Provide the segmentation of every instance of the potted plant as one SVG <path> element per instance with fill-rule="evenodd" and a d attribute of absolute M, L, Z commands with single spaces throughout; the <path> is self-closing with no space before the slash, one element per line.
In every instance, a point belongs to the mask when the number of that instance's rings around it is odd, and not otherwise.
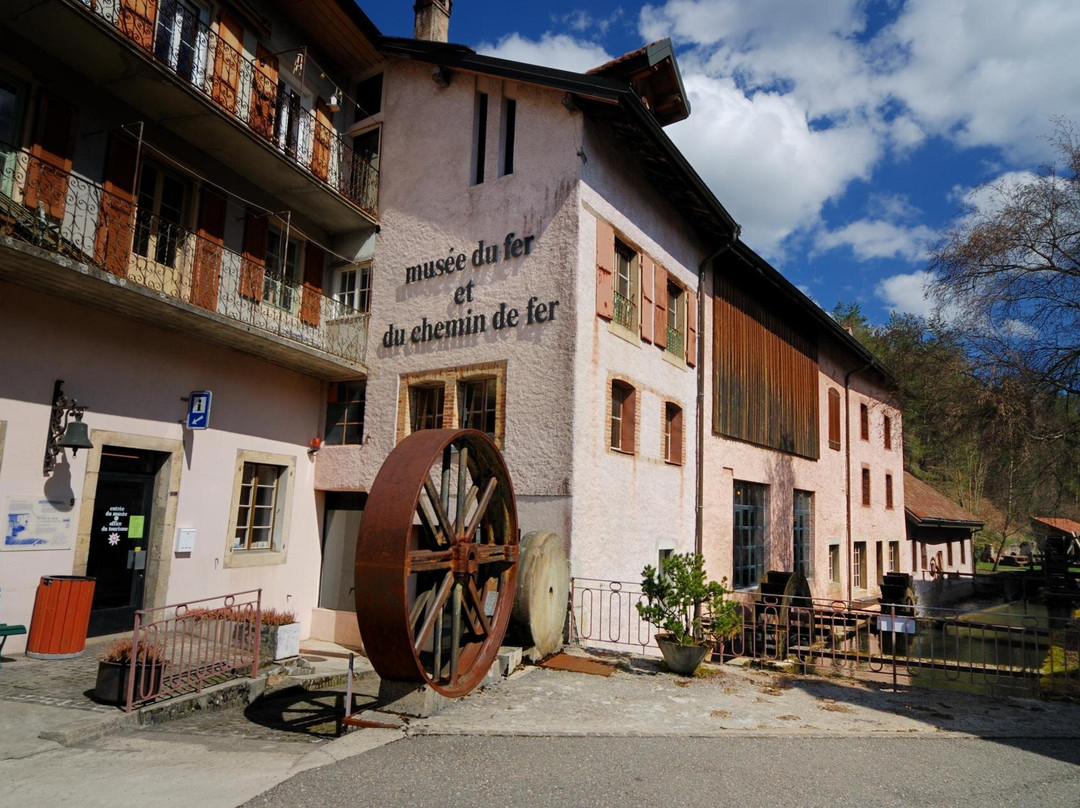
<path fill-rule="evenodd" d="M 132 639 L 122 639 L 115 642 L 106 647 L 99 659 L 99 665 L 94 694 L 95 698 L 105 703 L 120 704 L 126 702 L 129 677 L 134 670 L 134 696 L 141 699 L 156 695 L 160 690 L 164 667 L 169 663 L 164 657 L 164 647 L 141 640 L 133 649 Z M 134 669 L 132 665 L 133 655 L 135 660 Z"/>
<path fill-rule="evenodd" d="M 260 641 L 260 659 L 277 661 L 300 656 L 300 624 L 292 611 L 280 611 L 272 608 L 262 611 L 262 627 Z"/>
<path fill-rule="evenodd" d="M 739 631 L 741 621 L 734 603 L 724 598 L 731 591 L 726 588 L 726 578 L 719 582 L 708 580 L 700 553 L 674 554 L 662 561 L 662 572 L 648 564 L 643 571 L 642 591 L 646 601 L 636 603 L 640 616 L 664 631 L 654 637 L 669 669 L 678 674 L 688 675 L 693 673 L 718 640 L 729 638 Z"/>

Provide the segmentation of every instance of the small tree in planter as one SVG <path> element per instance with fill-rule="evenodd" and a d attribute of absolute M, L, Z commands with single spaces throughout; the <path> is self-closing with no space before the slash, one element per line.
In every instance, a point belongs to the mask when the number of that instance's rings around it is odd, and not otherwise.
<path fill-rule="evenodd" d="M 122 639 L 107 646 L 100 657 L 94 695 L 100 701 L 113 704 L 120 704 L 126 701 L 129 676 L 132 670 L 132 659 L 134 655 L 135 697 L 141 699 L 156 695 L 160 690 L 164 667 L 169 663 L 164 657 L 164 647 L 141 640 L 133 649 L 132 639 Z"/>
<path fill-rule="evenodd" d="M 635 604 L 640 616 L 664 631 L 655 638 L 669 668 L 676 673 L 692 674 L 717 640 L 731 637 L 740 629 L 741 621 L 734 603 L 724 598 L 731 591 L 726 588 L 726 578 L 718 582 L 708 580 L 700 553 L 674 554 L 664 560 L 662 573 L 649 564 L 643 571 L 642 591 L 647 601 Z"/>

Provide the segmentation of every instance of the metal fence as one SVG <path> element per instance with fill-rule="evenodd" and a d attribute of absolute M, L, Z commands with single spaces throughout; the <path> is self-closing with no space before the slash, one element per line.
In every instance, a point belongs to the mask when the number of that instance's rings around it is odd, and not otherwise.
<path fill-rule="evenodd" d="M 240 676 L 258 676 L 262 621 L 261 589 L 253 590 L 137 611 L 132 638 L 132 650 L 126 685 L 126 711 L 153 700 L 202 690 L 206 686 Z"/>
<path fill-rule="evenodd" d="M 946 609 L 926 609 L 915 615 L 910 607 L 887 605 L 869 609 L 838 601 L 762 596 L 751 593 L 735 593 L 734 598 L 743 624 L 733 637 L 717 645 L 716 655 L 727 658 L 738 656 L 769 662 L 788 662 L 804 673 L 839 674 L 898 684 L 961 689 L 977 692 L 1080 697 L 1080 624 L 1075 620 L 1004 614 L 965 615 Z M 608 649 L 632 649 L 647 653 L 658 653 L 652 636 L 660 630 L 639 617 L 634 605 L 643 598 L 639 584 L 592 579 L 572 580 L 571 640 L 586 646 Z"/>
<path fill-rule="evenodd" d="M 195 7 L 179 0 L 67 0 L 113 27 L 185 85 L 205 96 L 249 130 L 258 135 L 294 165 L 374 216 L 376 211 L 379 174 L 368 156 L 354 150 L 351 144 L 331 126 L 332 111 L 327 103 L 315 103 L 315 109 L 304 108 L 300 97 L 279 79 L 278 56 L 261 48 L 254 59 L 223 37 L 223 22 L 216 31 Z"/>
<path fill-rule="evenodd" d="M 284 338 L 355 363 L 363 363 L 366 354 L 369 317 L 270 265 L 232 250 L 138 204 L 130 198 L 114 192 L 21 149 L 0 142 L 0 233 L 83 263 L 91 264 L 113 275 L 267 333 Z"/>

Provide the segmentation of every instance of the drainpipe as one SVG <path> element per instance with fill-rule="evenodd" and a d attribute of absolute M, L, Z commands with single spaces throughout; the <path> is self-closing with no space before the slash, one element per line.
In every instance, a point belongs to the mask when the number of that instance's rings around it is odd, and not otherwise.
<path fill-rule="evenodd" d="M 705 350 L 705 287 L 706 267 L 715 261 L 718 257 L 732 248 L 739 237 L 741 230 L 737 225 L 727 242 L 702 261 L 699 266 L 699 281 L 697 314 L 697 385 L 696 410 L 697 454 L 695 466 L 695 552 L 699 554 L 703 552 L 703 468 L 704 444 Z"/>
<path fill-rule="evenodd" d="M 855 375 L 873 367 L 871 362 L 859 368 L 848 372 L 844 378 L 845 438 L 845 455 L 846 475 L 845 490 L 846 512 L 846 554 L 848 559 L 847 598 L 848 603 L 852 603 L 853 591 L 853 577 L 854 567 L 852 533 L 852 500 L 850 492 L 851 486 L 851 424 L 849 395 L 850 391 L 850 379 Z"/>

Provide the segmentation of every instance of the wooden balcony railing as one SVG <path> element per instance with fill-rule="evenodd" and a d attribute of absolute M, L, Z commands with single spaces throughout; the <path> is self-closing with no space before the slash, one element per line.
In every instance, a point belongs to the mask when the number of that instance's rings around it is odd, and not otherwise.
<path fill-rule="evenodd" d="M 201 19 L 195 6 L 179 0 L 65 0 L 114 27 L 140 49 L 146 57 L 165 67 L 177 80 L 208 98 L 236 121 L 271 145 L 285 159 L 374 218 L 376 211 L 379 176 L 368 155 L 355 151 L 345 137 L 333 128 L 331 107 L 319 99 L 312 109 L 303 108 L 300 97 L 279 80 L 278 57 L 260 46 L 254 60 L 239 48 L 242 31 L 232 31 L 223 19 L 216 30 Z"/>
<path fill-rule="evenodd" d="M 0 142 L 0 236 L 8 236 L 95 267 L 179 301 L 354 364 L 364 363 L 369 317 L 259 259 L 237 253 L 218 242 L 182 227 L 179 223 L 138 206 L 130 197 L 121 196 L 25 151 Z"/>

